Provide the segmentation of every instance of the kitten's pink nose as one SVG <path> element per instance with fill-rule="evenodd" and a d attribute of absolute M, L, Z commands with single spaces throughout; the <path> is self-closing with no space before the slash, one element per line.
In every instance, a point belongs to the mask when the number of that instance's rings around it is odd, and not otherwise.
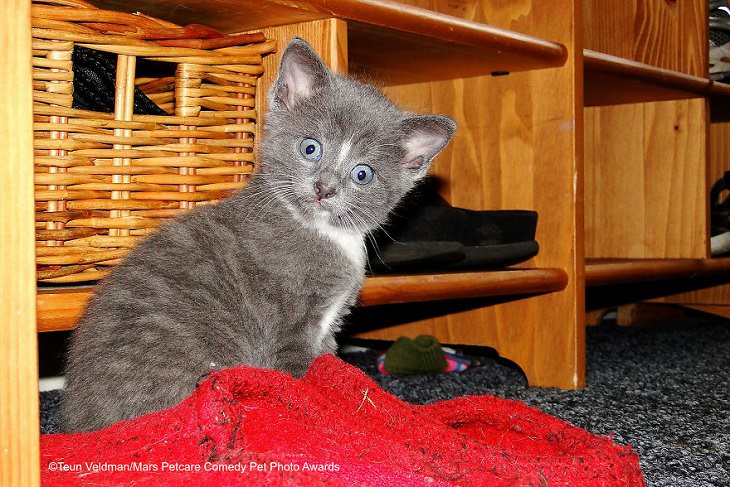
<path fill-rule="evenodd" d="M 332 187 L 325 186 L 321 181 L 317 181 L 314 186 L 314 190 L 317 201 L 319 201 L 322 199 L 327 199 L 331 197 L 336 193 L 336 188 Z"/>

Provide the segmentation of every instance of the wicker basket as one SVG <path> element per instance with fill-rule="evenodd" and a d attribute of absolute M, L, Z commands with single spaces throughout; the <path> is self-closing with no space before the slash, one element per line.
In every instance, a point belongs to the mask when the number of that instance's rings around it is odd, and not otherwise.
<path fill-rule="evenodd" d="M 263 73 L 262 56 L 274 51 L 274 43 L 266 40 L 262 34 L 221 35 L 200 25 L 182 27 L 146 16 L 102 10 L 77 0 L 33 2 L 33 71 L 37 277 L 40 282 L 73 283 L 100 279 L 138 240 L 165 220 L 198 205 L 214 201 L 245 184 L 254 169 L 253 141 L 257 116 L 255 95 L 257 79 Z M 118 54 L 113 114 L 72 108 L 73 82 L 72 52 L 75 45 Z M 169 115 L 133 115 L 133 97 L 135 85 Z M 137 60 L 170 67 L 164 76 L 143 78 L 135 75 Z"/>

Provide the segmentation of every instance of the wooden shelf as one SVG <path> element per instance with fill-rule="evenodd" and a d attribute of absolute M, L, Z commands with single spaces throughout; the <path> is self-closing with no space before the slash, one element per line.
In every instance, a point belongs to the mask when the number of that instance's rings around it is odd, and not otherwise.
<path fill-rule="evenodd" d="M 312 0 L 297 2 L 282 0 L 177 0 L 143 1 L 99 0 L 92 2 L 99 7 L 130 12 L 137 11 L 181 24 L 202 23 L 225 32 L 252 30 L 266 27 L 331 18 L 343 19 L 348 25 L 348 55 L 351 73 L 363 73 L 383 84 L 403 84 L 419 81 L 460 78 L 486 74 L 511 72 L 562 66 L 567 59 L 566 48 L 560 44 L 471 21 L 387 0 Z"/>
<path fill-rule="evenodd" d="M 585 92 L 585 106 L 599 106 L 642 102 L 672 100 L 710 96 L 714 84 L 710 79 L 689 75 L 671 70 L 659 68 L 646 64 L 590 50 L 584 48 Z"/>
<path fill-rule="evenodd" d="M 707 78 L 690 75 L 590 50 L 584 49 L 584 67 L 585 73 L 584 106 L 600 106 L 706 97 L 711 101 L 711 118 L 712 122 L 730 121 L 730 85 L 715 82 Z"/>
<path fill-rule="evenodd" d="M 516 269 L 512 270 L 414 275 L 387 275 L 370 277 L 366 279 L 359 302 L 365 306 L 454 299 L 523 294 L 533 294 L 563 290 L 567 284 L 567 275 L 562 269 Z"/>
<path fill-rule="evenodd" d="M 672 280 L 682 280 L 725 277 L 730 283 L 730 258 L 718 258 L 716 259 L 591 259 L 586 263 L 585 276 L 587 287 L 650 282 Z"/>
<path fill-rule="evenodd" d="M 393 275 L 370 277 L 366 279 L 360 298 L 360 305 L 365 306 L 492 296 L 544 293 L 562 290 L 567 284 L 567 276 L 564 271 L 557 269 L 515 269 L 495 271 L 413 275 Z M 38 331 L 59 331 L 73 329 L 93 291 L 93 286 L 81 286 L 70 288 L 39 289 L 37 297 L 37 313 Z"/>
<path fill-rule="evenodd" d="M 68 288 L 39 288 L 36 296 L 37 310 L 37 325 L 38 331 L 60 331 L 74 329 L 93 291 L 93 286 L 80 286 Z"/>

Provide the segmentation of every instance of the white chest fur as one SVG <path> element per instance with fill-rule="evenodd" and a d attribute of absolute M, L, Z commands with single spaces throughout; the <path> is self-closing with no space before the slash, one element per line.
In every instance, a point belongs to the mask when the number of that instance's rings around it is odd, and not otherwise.
<path fill-rule="evenodd" d="M 352 263 L 358 269 L 363 267 L 365 262 L 365 255 L 364 238 L 361 234 L 340 229 L 326 223 L 322 223 L 317 226 L 317 231 L 323 236 L 333 242 Z"/>
<path fill-rule="evenodd" d="M 355 276 L 359 277 L 365 263 L 365 252 L 364 239 L 360 234 L 340 229 L 325 223 L 317 226 L 318 232 L 330 240 L 340 249 L 343 254 L 353 265 L 357 270 Z M 345 306 L 348 300 L 351 296 L 354 290 L 352 286 L 347 286 L 341 290 L 341 292 L 333 298 L 323 314 L 319 324 L 319 342 L 321 343 L 330 332 L 334 323 L 340 318 L 345 311 Z M 353 282 L 353 287 L 356 283 L 357 282 Z"/>

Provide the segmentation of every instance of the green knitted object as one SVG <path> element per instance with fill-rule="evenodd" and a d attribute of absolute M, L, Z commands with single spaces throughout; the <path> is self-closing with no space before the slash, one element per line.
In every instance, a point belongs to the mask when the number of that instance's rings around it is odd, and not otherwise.
<path fill-rule="evenodd" d="M 428 335 L 419 335 L 414 339 L 403 337 L 398 338 L 385 354 L 384 367 L 389 373 L 406 375 L 411 374 L 419 374 L 440 373 L 446 369 L 447 363 L 439 341 L 435 337 Z"/>

